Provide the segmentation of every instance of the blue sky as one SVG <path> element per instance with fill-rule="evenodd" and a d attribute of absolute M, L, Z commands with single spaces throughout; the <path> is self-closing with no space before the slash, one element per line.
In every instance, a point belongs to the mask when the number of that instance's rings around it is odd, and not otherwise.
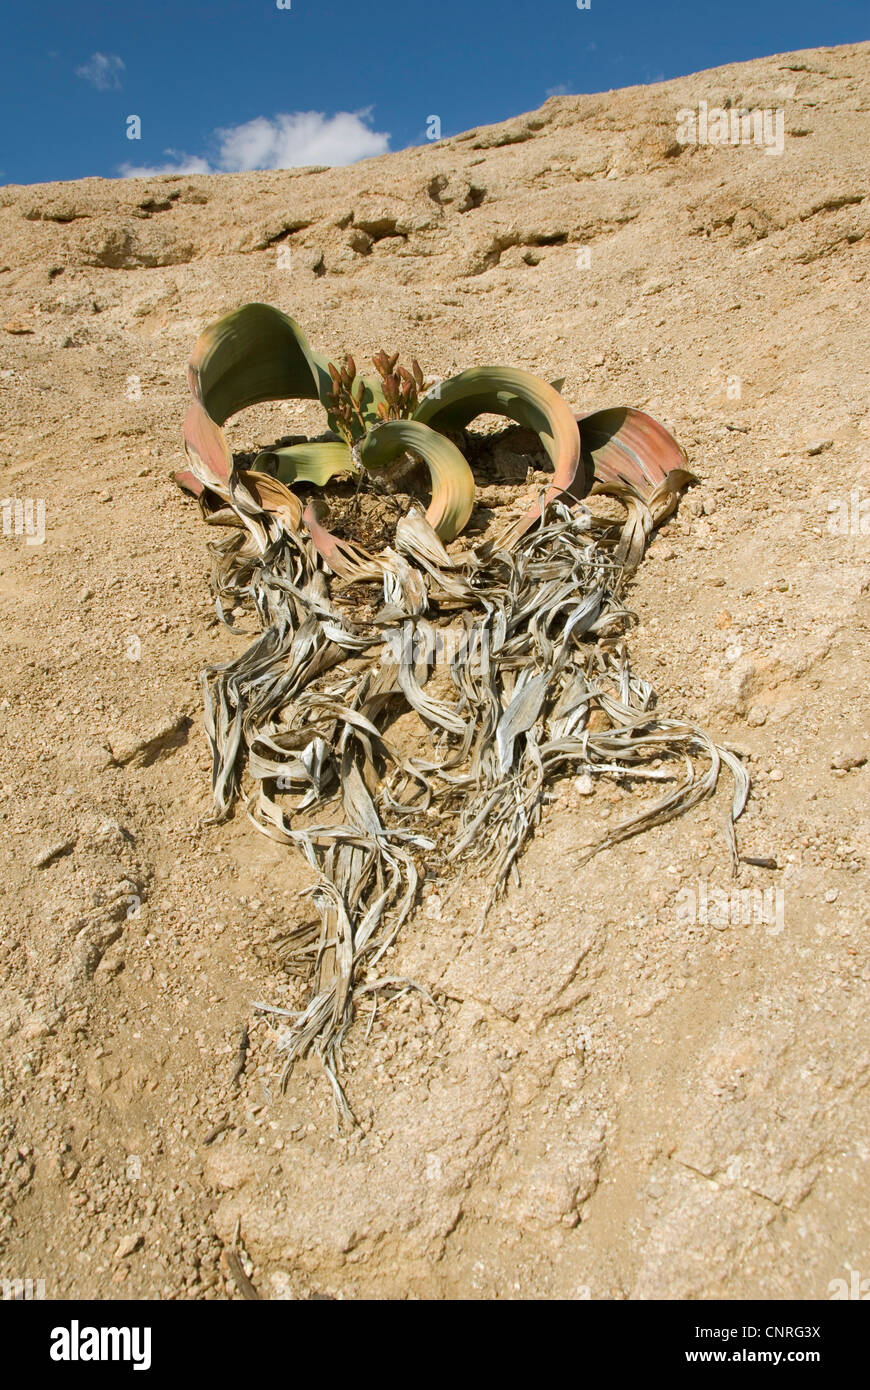
<path fill-rule="evenodd" d="M 868 36 L 867 0 L 694 0 L 592 0 L 587 10 L 567 0 L 288 0 L 206 0 L 6 0 L 0 59 L 0 183 L 29 183 L 96 175 L 113 177 L 138 169 L 226 170 L 308 163 L 339 163 L 426 141 L 428 117 L 438 115 L 444 136 L 536 108 L 554 91 L 591 92 L 678 76 L 721 64 L 802 48 L 854 42 Z M 141 118 L 141 139 L 127 139 L 130 116 Z"/>

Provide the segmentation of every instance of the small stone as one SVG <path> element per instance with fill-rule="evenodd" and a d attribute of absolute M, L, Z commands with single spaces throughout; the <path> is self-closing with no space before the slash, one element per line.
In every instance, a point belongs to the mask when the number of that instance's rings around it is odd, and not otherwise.
<path fill-rule="evenodd" d="M 826 902 L 831 903 L 835 902 L 838 897 L 838 891 L 832 888 L 825 891 L 824 898 Z"/>
<path fill-rule="evenodd" d="M 594 794 L 595 789 L 594 780 L 588 772 L 578 775 L 574 780 L 574 789 L 577 794 L 583 796 L 589 796 Z"/>
<path fill-rule="evenodd" d="M 350 248 L 357 253 L 363 255 L 369 254 L 373 243 L 371 236 L 361 228 L 354 228 L 350 233 L 347 239 L 347 243 Z"/>
<path fill-rule="evenodd" d="M 34 857 L 32 863 L 35 868 L 45 868 L 56 859 L 70 852 L 75 846 L 75 839 L 66 839 L 54 843 L 40 850 Z"/>
<path fill-rule="evenodd" d="M 140 1248 L 144 1244 L 143 1236 L 139 1233 L 131 1233 L 122 1238 L 115 1252 L 114 1258 L 116 1261 L 128 1258 Z"/>
<path fill-rule="evenodd" d="M 107 952 L 100 960 L 94 973 L 95 977 L 104 980 L 113 978 L 122 972 L 125 967 L 124 957 Z"/>
<path fill-rule="evenodd" d="M 34 328 L 22 320 L 8 320 L 3 326 L 5 332 L 14 335 L 26 335 L 34 333 Z"/>
<path fill-rule="evenodd" d="M 720 629 L 728 628 L 732 626 L 733 619 L 731 614 L 728 610 L 724 609 L 718 612 L 715 619 L 715 626 Z"/>
<path fill-rule="evenodd" d="M 742 654 L 743 648 L 738 644 L 733 644 L 726 649 L 725 656 L 726 661 L 730 664 L 734 663 L 739 659 Z"/>
<path fill-rule="evenodd" d="M 810 443 L 806 449 L 807 456 L 815 456 L 833 447 L 833 439 L 818 439 Z"/>
<path fill-rule="evenodd" d="M 783 780 L 784 775 L 781 769 L 777 768 L 773 768 L 768 775 L 769 780 L 775 782 L 779 782 Z"/>
<path fill-rule="evenodd" d="M 767 716 L 767 711 L 761 706 L 753 706 L 749 711 L 747 718 L 747 723 L 753 727 L 760 727 L 765 724 Z"/>
<path fill-rule="evenodd" d="M 110 817 L 102 821 L 93 833 L 93 842 L 101 846 L 108 846 L 113 845 L 122 848 L 127 844 L 133 844 L 136 837 L 116 819 Z"/>
<path fill-rule="evenodd" d="M 443 905 L 442 900 L 438 895 L 433 893 L 426 901 L 425 909 L 425 913 L 428 918 L 438 921 L 442 920 Z"/>
<path fill-rule="evenodd" d="M 724 587 L 725 583 L 725 579 L 720 576 L 715 576 L 708 579 L 708 584 L 712 587 Z"/>
<path fill-rule="evenodd" d="M 65 1153 L 60 1156 L 58 1163 L 58 1168 L 60 1175 L 65 1182 L 73 1182 L 80 1170 L 80 1163 L 74 1158 L 72 1154 Z"/>
<path fill-rule="evenodd" d="M 93 598 L 95 592 L 90 588 L 85 586 L 80 592 L 77 598 L 78 604 L 82 604 Z"/>
<path fill-rule="evenodd" d="M 833 770 L 846 771 L 853 770 L 866 764 L 868 755 L 859 749 L 843 751 L 837 751 L 830 762 Z"/>

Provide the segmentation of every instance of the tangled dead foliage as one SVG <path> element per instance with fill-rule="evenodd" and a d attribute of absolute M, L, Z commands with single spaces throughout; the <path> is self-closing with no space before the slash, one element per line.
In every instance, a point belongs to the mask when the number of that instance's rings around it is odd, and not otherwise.
<path fill-rule="evenodd" d="M 202 673 L 207 732 L 213 755 L 213 820 L 225 819 L 241 794 L 245 767 L 254 787 L 246 796 L 249 815 L 263 834 L 301 849 L 318 878 L 310 892 L 320 920 L 292 931 L 285 942 L 289 958 L 311 971 L 311 999 L 299 1013 L 264 1003 L 286 1061 L 284 1081 L 296 1059 L 313 1050 L 327 1067 L 340 1113 L 351 1115 L 339 1081 L 342 1041 L 354 1016 L 354 997 L 411 984 L 378 974 L 378 965 L 414 908 L 421 877 L 420 862 L 459 874 L 472 865 L 486 874 L 490 887 L 482 915 L 510 880 L 555 780 L 571 772 L 614 777 L 634 786 L 660 781 L 663 792 L 595 841 L 578 848 L 578 860 L 680 814 L 714 791 L 723 762 L 734 776 L 734 795 L 726 830 L 736 864 L 733 825 L 748 798 L 749 778 L 737 758 L 693 725 L 656 712 L 653 687 L 631 670 L 626 639 L 632 618 L 624 602 L 625 585 L 652 525 L 620 529 L 579 504 L 553 503 L 512 549 L 484 545 L 450 554 L 416 506 L 397 525 L 394 542 L 370 569 L 347 550 L 349 578 L 329 573 L 307 529 L 262 508 L 240 476 L 230 483 L 230 509 L 244 526 L 214 546 L 213 582 L 221 618 L 232 606 L 251 606 L 261 630 L 237 659 Z M 420 738 L 412 749 L 390 735 L 399 715 L 415 714 Z"/>

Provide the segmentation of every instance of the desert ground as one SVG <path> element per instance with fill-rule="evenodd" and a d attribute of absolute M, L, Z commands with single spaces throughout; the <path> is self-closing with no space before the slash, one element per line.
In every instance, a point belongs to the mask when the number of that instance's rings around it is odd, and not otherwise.
<path fill-rule="evenodd" d="M 531 114 L 344 168 L 8 186 L 0 189 L 0 437 L 6 510 L 0 548 L 0 1277 L 43 1281 L 46 1298 L 829 1299 L 832 1280 L 870 1275 L 870 1065 L 867 861 L 870 497 L 867 166 L 870 44 L 775 56 L 646 87 L 551 99 Z M 302 917 L 310 870 L 295 853 L 260 836 L 244 814 L 209 827 L 210 759 L 201 723 L 200 669 L 238 654 L 247 638 L 218 622 L 210 590 L 209 527 L 169 477 L 180 465 L 188 353 L 204 325 L 251 299 L 273 303 L 298 318 L 317 347 L 365 361 L 381 346 L 442 377 L 469 365 L 500 361 L 557 380 L 577 410 L 635 404 L 671 428 L 701 480 L 653 542 L 631 588 L 633 666 L 655 684 L 661 709 L 697 722 L 745 758 L 753 790 L 739 829 L 741 889 L 761 890 L 766 921 L 684 913 L 688 896 L 732 891 L 723 824 L 729 793 L 581 865 L 577 848 L 593 828 L 631 812 L 631 792 L 614 782 L 560 782 L 513 885 L 479 932 L 480 882 L 429 884 L 391 954 L 390 969 L 425 986 L 353 1025 L 345 1050 L 345 1088 L 360 1125 L 337 1127 L 329 1084 L 315 1057 L 296 1065 L 283 1095 L 274 1032 L 253 1004 L 304 999 L 304 981 L 289 977 L 274 943 Z M 783 148 L 679 143 L 677 111 L 707 107 L 784 112 Z M 258 405 L 226 427 L 238 453 L 325 428 L 317 403 Z M 528 460 L 511 457 L 520 487 Z"/>

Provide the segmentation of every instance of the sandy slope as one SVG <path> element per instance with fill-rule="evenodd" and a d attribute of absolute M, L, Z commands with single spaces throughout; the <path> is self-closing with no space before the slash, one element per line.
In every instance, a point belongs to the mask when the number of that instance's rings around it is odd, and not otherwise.
<path fill-rule="evenodd" d="M 867 533 L 839 522 L 868 496 L 867 151 L 870 45 L 774 57 L 647 88 L 552 100 L 532 115 L 345 169 L 118 182 L 97 180 L 0 190 L 0 420 L 5 496 L 45 500 L 45 542 L 0 541 L 0 914 L 0 1176 L 0 1275 L 45 1279 L 47 1296 L 238 1296 L 220 1251 L 238 1237 L 263 1297 L 360 1296 L 824 1297 L 846 1262 L 870 1277 L 866 881 Z M 299 1067 L 282 1099 L 273 1041 L 256 1023 L 239 1086 L 230 1083 L 251 1001 L 301 998 L 269 941 L 303 915 L 307 871 L 240 817 L 222 829 L 196 829 L 208 802 L 208 758 L 199 724 L 198 670 L 243 642 L 216 624 L 209 600 L 206 527 L 166 478 L 178 460 L 187 353 L 202 325 L 249 298 L 274 302 L 300 318 L 316 345 L 364 359 L 381 344 L 439 373 L 500 360 L 566 380 L 564 394 L 579 406 L 644 404 L 678 434 L 703 480 L 650 550 L 634 588 L 636 665 L 656 682 L 664 708 L 690 716 L 746 752 L 756 784 L 740 843 L 778 868 L 743 867 L 740 886 L 782 890 L 780 921 L 742 925 L 681 921 L 679 891 L 730 889 L 719 802 L 578 868 L 575 849 L 599 820 L 623 814 L 630 797 L 603 785 L 591 798 L 564 784 L 523 864 L 523 880 L 476 936 L 478 885 L 427 894 L 390 967 L 425 984 L 439 1007 L 408 996 L 378 1016 L 367 1044 L 358 1025 L 347 1050 L 348 1090 L 363 1129 L 337 1137 L 326 1081 L 315 1065 Z M 702 102 L 785 110 L 785 152 L 676 145 L 676 110 Z M 323 427 L 317 409 L 264 406 L 230 426 L 237 450 Z"/>

